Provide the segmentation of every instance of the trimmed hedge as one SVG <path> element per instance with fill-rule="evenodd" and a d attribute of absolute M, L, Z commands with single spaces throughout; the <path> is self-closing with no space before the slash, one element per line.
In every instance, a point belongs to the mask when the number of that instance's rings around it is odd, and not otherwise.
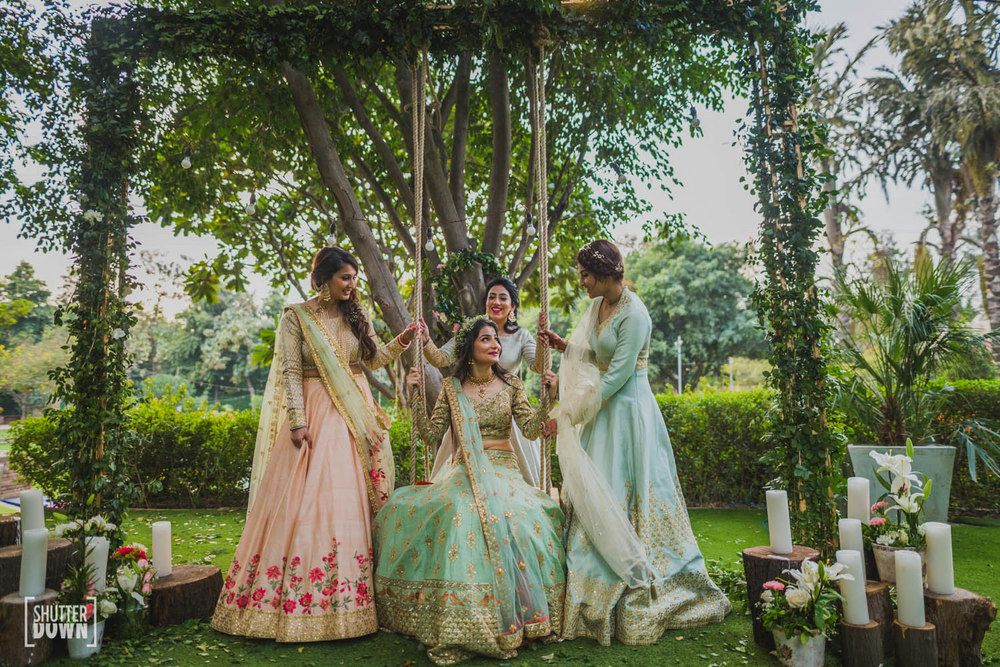
<path fill-rule="evenodd" d="M 182 395 L 174 394 L 159 398 L 148 397 L 129 411 L 138 438 L 136 448 L 129 455 L 132 479 L 140 486 L 146 506 L 244 506 L 259 413 L 253 410 L 214 412 Z M 764 437 L 768 428 L 769 390 L 732 391 L 657 396 L 671 437 L 683 492 L 689 506 L 732 506 L 762 504 L 764 488 L 774 474 L 759 461 L 768 448 Z M 11 428 L 11 464 L 19 473 L 52 497 L 67 487 L 65 480 L 54 478 L 55 465 L 45 444 L 55 436 L 45 417 L 20 420 Z M 980 466 L 978 485 L 969 478 L 964 450 L 958 452 L 952 494 L 952 511 L 1000 514 L 1000 480 Z M 1000 380 L 975 380 L 954 382 L 955 391 L 944 418 L 974 416 L 1000 421 Z M 396 459 L 397 486 L 409 481 L 410 424 L 404 414 L 393 420 L 390 437 Z M 554 476 L 558 484 L 558 462 L 553 456 Z M 831 422 L 837 425 L 838 415 L 831 415 Z"/>

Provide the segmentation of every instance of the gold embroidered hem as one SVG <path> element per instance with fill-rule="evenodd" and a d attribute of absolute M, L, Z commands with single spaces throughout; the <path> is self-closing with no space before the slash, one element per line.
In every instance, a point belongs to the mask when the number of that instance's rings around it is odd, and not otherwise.
<path fill-rule="evenodd" d="M 428 647 L 428 655 L 435 664 L 450 665 L 459 663 L 477 654 L 502 659 L 514 658 L 524 642 L 560 632 L 565 589 L 563 584 L 544 588 L 551 616 L 547 619 L 526 624 L 514 633 L 498 634 L 494 605 L 491 601 L 491 584 L 427 580 L 416 582 L 377 576 L 375 582 L 378 598 L 377 610 L 380 628 L 410 636 Z"/>
<path fill-rule="evenodd" d="M 273 639 L 279 642 L 311 642 L 353 638 L 375 633 L 378 629 L 378 620 L 374 606 L 356 610 L 308 615 L 289 615 L 280 611 L 230 608 L 219 605 L 211 619 L 211 628 L 227 634 L 256 638 Z"/>

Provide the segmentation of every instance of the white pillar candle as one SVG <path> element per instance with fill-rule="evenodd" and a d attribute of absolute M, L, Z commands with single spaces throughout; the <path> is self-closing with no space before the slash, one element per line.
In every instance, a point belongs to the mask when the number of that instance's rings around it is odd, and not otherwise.
<path fill-rule="evenodd" d="M 28 489 L 21 492 L 19 497 L 20 505 L 21 527 L 22 535 L 29 530 L 40 529 L 44 528 L 44 520 L 43 495 L 41 491 L 36 489 Z"/>
<path fill-rule="evenodd" d="M 925 524 L 928 589 L 934 593 L 944 595 L 952 595 L 955 591 L 951 531 L 951 526 L 945 523 L 929 522 Z"/>
<path fill-rule="evenodd" d="M 913 627 L 923 627 L 925 623 L 925 615 L 923 591 L 922 563 L 920 554 L 914 551 L 898 550 L 895 554 L 895 570 L 897 595 L 898 619 L 901 624 Z"/>
<path fill-rule="evenodd" d="M 107 568 L 109 556 L 109 542 L 108 538 L 101 536 L 88 536 L 86 539 L 86 550 L 87 548 L 86 564 L 92 567 L 91 572 L 95 585 L 96 591 L 103 591 L 106 587 L 107 573 Z"/>
<path fill-rule="evenodd" d="M 838 582 L 841 594 L 844 598 L 843 604 L 844 618 L 846 623 L 854 625 L 864 625 L 869 622 L 869 618 L 863 570 L 863 560 L 862 552 L 844 549 L 836 551 L 836 561 L 846 567 L 846 573 L 852 576 L 854 580 L 842 580 Z"/>
<path fill-rule="evenodd" d="M 171 525 L 169 521 L 160 521 L 152 523 L 152 564 L 158 576 L 167 576 L 171 574 L 172 566 Z"/>
<path fill-rule="evenodd" d="M 19 594 L 22 598 L 27 597 L 36 597 L 44 593 L 47 562 L 48 530 L 40 527 L 22 532 L 22 551 L 20 567 Z"/>
<path fill-rule="evenodd" d="M 852 477 L 848 479 L 848 503 L 847 514 L 849 518 L 856 519 L 867 525 L 870 518 L 870 484 L 868 479 L 860 477 Z"/>
<path fill-rule="evenodd" d="M 770 545 L 771 551 L 777 554 L 790 554 L 793 550 L 787 496 L 786 490 L 767 490 L 766 499 Z"/>
<path fill-rule="evenodd" d="M 860 520 L 855 518 L 850 518 L 846 519 L 840 519 L 838 523 L 839 532 L 840 550 L 856 551 L 862 554 L 864 553 L 864 545 Z M 860 579 L 865 580 L 864 560 L 862 557 L 861 564 Z"/>

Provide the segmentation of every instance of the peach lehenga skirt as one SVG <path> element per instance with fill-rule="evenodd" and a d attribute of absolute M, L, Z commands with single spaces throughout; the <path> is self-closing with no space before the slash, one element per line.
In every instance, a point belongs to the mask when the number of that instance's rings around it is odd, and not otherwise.
<path fill-rule="evenodd" d="M 314 444 L 295 448 L 286 421 L 282 425 L 212 618 L 212 628 L 229 634 L 274 639 L 280 642 L 319 641 L 355 637 L 375 632 L 378 627 L 373 597 L 371 519 L 365 481 L 350 429 L 318 379 L 304 380 L 306 423 Z M 365 382 L 359 384 L 370 401 L 370 390 Z"/>

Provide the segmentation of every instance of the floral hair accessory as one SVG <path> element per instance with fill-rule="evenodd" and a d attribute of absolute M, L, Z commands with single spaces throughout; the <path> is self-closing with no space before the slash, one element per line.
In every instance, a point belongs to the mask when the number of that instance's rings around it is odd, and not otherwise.
<path fill-rule="evenodd" d="M 599 265 L 610 273 L 624 273 L 624 268 L 622 262 L 613 262 L 607 257 L 593 248 L 592 245 L 589 244 L 582 249 L 581 254 Z"/>
<path fill-rule="evenodd" d="M 477 323 L 486 322 L 490 322 L 483 316 L 474 316 L 465 319 L 461 324 L 457 332 L 455 350 L 457 359 L 459 349 L 468 344 L 468 339 L 471 335 L 474 328 Z"/>

